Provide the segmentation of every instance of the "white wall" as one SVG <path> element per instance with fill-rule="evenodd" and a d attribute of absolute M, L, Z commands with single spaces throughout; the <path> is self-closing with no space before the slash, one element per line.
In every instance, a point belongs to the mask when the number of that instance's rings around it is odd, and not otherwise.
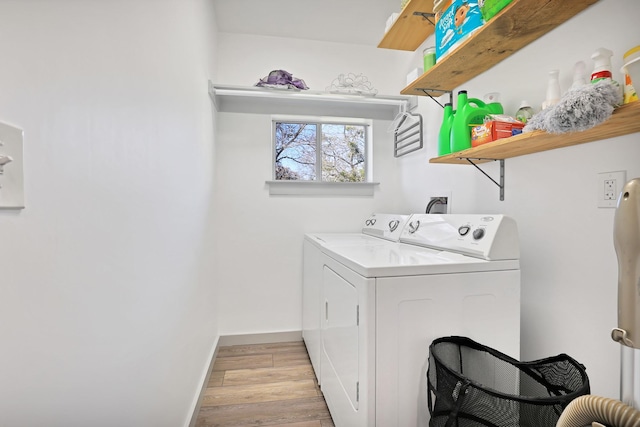
<path fill-rule="evenodd" d="M 405 161 L 402 168 L 419 182 L 428 181 L 440 173 L 456 174 L 463 169 L 471 170 L 471 175 L 464 176 L 466 202 L 461 206 L 459 190 L 453 193 L 455 212 L 499 212 L 514 216 L 519 225 L 521 245 L 522 285 L 522 357 L 529 360 L 565 352 L 584 364 L 591 379 L 593 393 L 619 398 L 619 346 L 610 339 L 610 330 L 617 325 L 617 261 L 613 243 L 613 209 L 596 208 L 596 174 L 602 172 L 626 170 L 628 179 L 640 176 L 640 145 L 636 134 L 506 160 L 506 189 L 504 202 L 499 201 L 498 188 L 470 166 L 431 165 L 427 168 L 415 167 L 437 154 L 436 133 L 427 152 Z M 545 97 L 548 70 L 559 68 L 562 89 L 566 91 L 572 82 L 574 63 L 583 60 L 589 74 L 593 68 L 591 55 L 596 48 L 606 47 L 614 51 L 613 64 L 614 77 L 621 81 L 622 54 L 640 42 L 640 32 L 628 30 L 637 27 L 636 18 L 640 13 L 640 3 L 633 0 L 601 0 L 590 8 L 458 89 L 469 89 L 469 95 L 478 98 L 489 92 L 501 92 L 506 112 L 514 115 L 522 99 L 530 101 L 537 110 Z M 497 179 L 498 163 L 481 166 Z M 407 179 L 404 189 L 419 190 L 420 186 Z"/>
<path fill-rule="evenodd" d="M 399 182 L 395 172 L 392 137 L 387 131 L 391 121 L 375 120 L 373 127 L 374 160 L 373 165 L 374 181 L 382 182 L 373 197 L 331 197 L 269 196 L 265 181 L 272 179 L 272 163 L 271 118 L 266 114 L 220 113 L 217 144 L 216 232 L 219 237 L 215 256 L 217 280 L 221 285 L 220 330 L 222 335 L 268 332 L 301 331 L 302 240 L 305 232 L 358 230 L 364 217 L 375 211 L 400 211 L 403 207 L 397 205 Z M 405 82 L 404 69 L 411 54 L 354 45 L 219 33 L 218 83 L 251 86 L 274 69 L 283 69 L 304 80 L 311 89 L 322 91 L 341 73 L 364 73 L 381 94 L 398 94 L 398 87 Z"/>
<path fill-rule="evenodd" d="M 211 269 L 213 148 L 212 112 L 206 86 L 214 60 L 215 27 L 210 6 L 206 0 L 117 0 L 105 2 L 62 0 L 0 1 L 3 24 L 0 28 L 0 119 L 24 129 L 25 210 L 0 212 L 0 295 L 0 339 L 3 348 L 0 366 L 0 426 L 65 426 L 177 426 L 187 424 L 210 356 L 217 339 L 216 290 Z"/>
<path fill-rule="evenodd" d="M 267 117 L 225 113 L 220 115 L 217 204 L 220 208 L 216 226 L 228 244 L 216 250 L 222 299 L 227 302 L 221 310 L 221 334 L 295 330 L 300 328 L 301 243 L 303 232 L 355 230 L 363 216 L 375 210 L 422 212 L 429 196 L 442 190 L 451 190 L 453 213 L 504 213 L 514 216 L 520 227 L 522 258 L 522 359 L 533 359 L 566 352 L 587 366 L 594 392 L 616 398 L 618 393 L 619 358 L 618 347 L 609 337 L 610 329 L 616 325 L 617 264 L 612 242 L 613 209 L 597 209 L 595 199 L 596 173 L 626 169 L 628 178 L 640 176 L 638 134 L 506 160 L 506 200 L 500 203 L 498 188 L 471 166 L 428 164 L 428 159 L 437 155 L 437 134 L 442 114 L 441 108 L 427 98 L 421 98 L 419 110 L 425 118 L 427 149 L 395 160 L 387 142 L 376 140 L 376 170 L 383 185 L 373 199 L 351 199 L 269 198 L 264 182 L 270 175 L 270 145 Z M 574 62 L 584 59 L 590 71 L 592 50 L 604 45 L 615 52 L 613 67 L 617 73 L 624 52 L 639 43 L 638 33 L 628 30 L 635 27 L 640 5 L 633 0 L 603 0 L 459 89 L 467 89 L 474 98 L 495 91 L 501 92 L 506 111 L 513 114 L 523 98 L 539 106 L 545 97 L 547 70 L 559 67 L 564 90 L 570 85 Z M 283 68 L 306 80 L 312 89 L 323 90 L 336 75 L 346 72 L 365 73 L 381 93 L 398 94 L 405 85 L 405 74 L 420 63 L 420 48 L 415 54 L 337 44 L 225 34 L 220 34 L 218 83 L 251 85 L 273 69 Z M 237 158 L 242 158 L 255 172 L 247 176 L 237 173 Z M 497 163 L 483 166 L 494 178 L 498 176 Z"/>

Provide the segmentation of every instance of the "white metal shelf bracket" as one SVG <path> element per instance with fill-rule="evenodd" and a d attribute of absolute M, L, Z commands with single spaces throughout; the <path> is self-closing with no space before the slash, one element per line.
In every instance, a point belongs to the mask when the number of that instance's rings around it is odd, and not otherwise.
<path fill-rule="evenodd" d="M 499 159 L 500 165 L 500 182 L 498 182 L 490 176 L 475 163 L 474 164 L 473 160 L 488 160 L 486 159 L 480 159 L 464 158 L 472 165 L 495 184 L 499 187 L 500 191 L 500 201 L 504 201 L 505 176 L 505 172 L 504 159 Z M 497 159 L 490 159 L 495 161 Z"/>

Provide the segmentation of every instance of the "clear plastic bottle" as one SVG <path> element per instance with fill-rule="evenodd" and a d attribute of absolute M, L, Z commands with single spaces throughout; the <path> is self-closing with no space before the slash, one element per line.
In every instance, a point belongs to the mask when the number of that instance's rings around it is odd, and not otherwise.
<path fill-rule="evenodd" d="M 542 105 L 542 109 L 545 109 L 559 102 L 561 97 L 561 91 L 559 83 L 559 70 L 556 69 L 549 71 L 547 88 L 546 95 L 546 99 Z"/>
<path fill-rule="evenodd" d="M 519 109 L 517 111 L 515 116 L 517 120 L 521 121 L 522 123 L 526 124 L 529 119 L 534 116 L 534 111 L 527 100 L 523 100 L 520 105 Z"/>
<path fill-rule="evenodd" d="M 586 64 L 582 61 L 577 61 L 574 66 L 574 72 L 573 81 L 571 89 L 575 89 L 587 84 L 586 71 Z"/>

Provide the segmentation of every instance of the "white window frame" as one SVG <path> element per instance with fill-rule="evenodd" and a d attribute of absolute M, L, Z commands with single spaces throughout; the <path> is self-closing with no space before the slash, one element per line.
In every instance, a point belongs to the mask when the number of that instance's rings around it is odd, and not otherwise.
<path fill-rule="evenodd" d="M 266 182 L 269 187 L 270 195 L 328 195 L 351 196 L 372 196 L 375 188 L 379 183 L 373 181 L 373 119 L 321 116 L 273 115 L 271 115 L 271 137 L 272 141 L 271 148 L 271 166 L 272 180 Z M 365 127 L 365 182 L 330 182 L 318 180 L 311 181 L 307 180 L 275 180 L 275 131 L 277 122 L 296 123 L 357 125 Z M 319 165 L 322 153 L 320 148 L 317 152 L 316 169 Z M 321 173 L 315 175 L 321 179 Z"/>

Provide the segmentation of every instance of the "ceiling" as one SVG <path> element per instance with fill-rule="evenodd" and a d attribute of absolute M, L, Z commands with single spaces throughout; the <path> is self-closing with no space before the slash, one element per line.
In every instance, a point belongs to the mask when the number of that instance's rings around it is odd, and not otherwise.
<path fill-rule="evenodd" d="M 224 32 L 314 40 L 376 46 L 382 38 L 388 17 L 393 13 L 401 10 L 400 0 L 213 0 L 218 30 Z"/>

